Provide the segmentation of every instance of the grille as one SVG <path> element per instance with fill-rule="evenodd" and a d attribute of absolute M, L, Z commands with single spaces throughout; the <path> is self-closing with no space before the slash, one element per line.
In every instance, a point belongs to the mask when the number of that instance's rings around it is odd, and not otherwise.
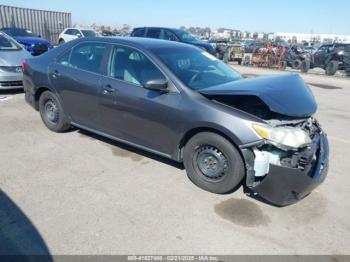
<path fill-rule="evenodd" d="M 23 86 L 23 82 L 21 81 L 9 81 L 3 82 L 5 81 L 0 81 L 0 86 L 3 87 L 12 87 Z"/>

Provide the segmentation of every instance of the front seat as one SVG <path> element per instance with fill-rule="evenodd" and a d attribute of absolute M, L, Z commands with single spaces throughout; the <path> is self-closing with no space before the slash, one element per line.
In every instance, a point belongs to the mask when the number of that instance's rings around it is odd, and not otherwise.
<path fill-rule="evenodd" d="M 114 64 L 112 68 L 111 76 L 114 78 L 122 80 L 133 83 L 139 85 L 141 84 L 139 80 L 138 79 L 137 74 L 134 68 L 127 52 L 123 51 L 117 51 L 117 52 L 114 59 Z"/>

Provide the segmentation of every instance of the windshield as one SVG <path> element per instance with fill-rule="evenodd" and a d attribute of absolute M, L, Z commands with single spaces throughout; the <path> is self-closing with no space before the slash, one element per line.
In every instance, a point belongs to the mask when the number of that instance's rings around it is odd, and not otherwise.
<path fill-rule="evenodd" d="M 21 46 L 18 43 L 2 34 L 0 34 L 0 50 L 3 51 L 8 51 L 21 50 Z"/>
<path fill-rule="evenodd" d="M 3 31 L 7 34 L 11 36 L 18 37 L 38 37 L 38 36 L 29 30 L 22 29 L 18 28 L 13 28 L 9 29 L 5 29 L 1 30 Z"/>
<path fill-rule="evenodd" d="M 187 48 L 159 48 L 152 50 L 159 58 L 184 84 L 193 90 L 199 90 L 214 86 L 223 84 L 241 79 L 240 75 L 230 67 L 213 56 L 208 53 L 191 47 Z"/>
<path fill-rule="evenodd" d="M 84 36 L 87 37 L 97 37 L 98 35 L 95 31 L 91 30 L 81 30 Z"/>
<path fill-rule="evenodd" d="M 196 37 L 189 33 L 185 31 L 180 30 L 176 30 L 175 32 L 178 37 L 179 37 L 182 42 L 189 42 L 198 41 L 198 39 Z"/>

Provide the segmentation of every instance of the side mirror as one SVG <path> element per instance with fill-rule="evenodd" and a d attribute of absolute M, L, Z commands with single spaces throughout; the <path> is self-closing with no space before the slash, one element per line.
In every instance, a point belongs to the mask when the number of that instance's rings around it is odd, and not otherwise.
<path fill-rule="evenodd" d="M 168 86 L 168 81 L 165 79 L 154 79 L 146 82 L 144 86 L 145 88 L 151 90 L 155 90 L 163 92 L 167 92 Z"/>

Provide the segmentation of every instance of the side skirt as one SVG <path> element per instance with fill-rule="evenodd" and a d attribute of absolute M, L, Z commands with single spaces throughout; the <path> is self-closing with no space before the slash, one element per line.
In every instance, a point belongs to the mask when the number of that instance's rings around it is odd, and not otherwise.
<path fill-rule="evenodd" d="M 171 159 L 177 161 L 170 155 L 166 154 L 162 152 L 157 151 L 150 148 L 133 143 L 126 140 L 121 139 L 105 133 L 91 128 L 72 122 L 70 124 L 81 129 L 86 130 L 90 132 L 95 133 L 99 135 L 124 144 L 132 146 L 151 153 L 162 156 L 163 157 Z"/>

